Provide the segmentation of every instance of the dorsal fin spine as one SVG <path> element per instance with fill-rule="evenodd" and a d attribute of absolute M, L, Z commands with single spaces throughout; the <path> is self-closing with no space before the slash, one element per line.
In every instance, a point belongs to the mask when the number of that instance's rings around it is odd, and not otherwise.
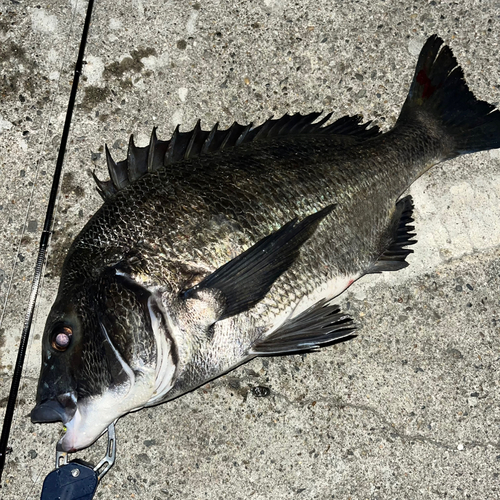
<path fill-rule="evenodd" d="M 176 142 L 179 135 L 179 130 L 180 126 L 178 125 L 177 125 L 171 138 L 165 156 L 164 161 L 164 165 L 170 164 L 172 161 L 174 155 L 174 151 Z"/>
<path fill-rule="evenodd" d="M 119 177 L 118 172 L 119 167 L 117 163 L 113 159 L 110 152 L 108 147 L 105 144 L 106 157 L 109 174 L 114 186 L 118 191 L 122 187 L 122 183 Z"/>
<path fill-rule="evenodd" d="M 127 156 L 127 167 L 129 179 L 135 179 L 135 172 L 137 168 L 137 162 L 136 147 L 134 141 L 133 134 L 131 134 L 129 140 Z"/>
<path fill-rule="evenodd" d="M 234 122 L 227 130 L 227 132 L 222 143 L 220 147 L 220 150 L 223 150 L 227 145 L 234 130 L 239 124 L 236 122 Z"/>
<path fill-rule="evenodd" d="M 314 127 L 318 129 L 322 127 L 330 118 L 332 115 L 332 113 L 328 113 L 318 122 L 314 124 Z"/>
<path fill-rule="evenodd" d="M 148 164 L 147 168 L 148 172 L 152 172 L 154 169 L 154 161 L 156 153 L 156 146 L 158 141 L 157 137 L 156 132 L 157 127 L 155 126 L 152 131 L 149 144 L 148 157 Z"/>
<path fill-rule="evenodd" d="M 184 159 L 188 159 L 190 156 L 193 149 L 193 147 L 198 136 L 201 130 L 200 120 L 198 120 L 191 134 L 191 138 L 190 139 L 184 155 Z"/>
<path fill-rule="evenodd" d="M 260 126 L 258 131 L 253 140 L 257 140 L 262 138 L 269 129 L 270 126 L 273 121 L 273 114 L 265 123 Z"/>
<path fill-rule="evenodd" d="M 96 175 L 95 170 L 91 172 L 93 177 L 97 185 L 97 190 L 99 194 L 103 199 L 105 201 L 116 193 L 116 190 L 112 181 L 112 180 L 105 181 L 101 181 Z"/>
<path fill-rule="evenodd" d="M 201 150 L 202 155 L 203 154 L 208 153 L 210 150 L 210 146 L 212 143 L 219 126 L 219 122 L 217 122 L 212 128 L 206 140 L 205 140 Z"/>
<path fill-rule="evenodd" d="M 238 138 L 235 144 L 236 147 L 242 143 L 253 126 L 253 124 L 251 121 L 245 128 Z"/>
<path fill-rule="evenodd" d="M 108 147 L 106 143 L 105 146 L 105 151 L 108 170 L 109 171 L 111 177 L 111 170 L 114 168 L 116 168 L 116 164 L 111 155 Z"/>

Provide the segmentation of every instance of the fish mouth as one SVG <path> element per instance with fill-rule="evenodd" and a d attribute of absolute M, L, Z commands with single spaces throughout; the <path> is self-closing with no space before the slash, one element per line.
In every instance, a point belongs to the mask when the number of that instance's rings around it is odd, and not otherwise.
<path fill-rule="evenodd" d="M 100 398 L 79 400 L 77 405 L 77 396 L 73 393 L 68 393 L 59 396 L 54 399 L 46 400 L 36 405 L 31 412 L 31 422 L 36 423 L 42 423 L 63 422 L 65 433 L 56 445 L 56 450 L 71 453 L 88 447 L 100 437 L 112 421 L 116 420 L 121 415 L 116 413 L 116 405 L 119 405 L 119 395 L 110 391 Z"/>
<path fill-rule="evenodd" d="M 31 419 L 32 423 L 44 423 L 61 422 L 65 424 L 73 419 L 77 408 L 76 403 L 76 397 L 74 393 L 67 393 L 52 400 L 47 400 L 41 403 L 37 404 L 31 412 Z"/>
<path fill-rule="evenodd" d="M 65 433 L 56 445 L 56 450 L 71 453 L 83 449 L 89 446 L 99 438 L 107 428 L 108 425 L 120 415 L 114 415 L 108 405 L 103 419 L 91 418 L 95 415 L 100 415 L 94 410 L 93 405 L 85 402 L 81 402 L 77 405 L 65 406 L 58 399 L 54 400 L 48 400 L 37 405 L 31 412 L 31 421 L 34 423 L 40 423 L 63 422 L 65 429 Z M 108 419 L 108 414 L 112 414 Z"/>
<path fill-rule="evenodd" d="M 78 408 L 75 400 L 69 400 L 70 404 L 64 406 L 58 398 L 55 400 L 48 400 L 35 406 L 31 413 L 31 421 L 34 423 L 43 423 L 62 422 L 65 427 L 65 433 L 56 446 L 57 451 L 72 452 L 88 447 L 104 432 L 109 424 L 106 420 L 100 422 L 88 417 L 86 405 L 80 404 Z"/>

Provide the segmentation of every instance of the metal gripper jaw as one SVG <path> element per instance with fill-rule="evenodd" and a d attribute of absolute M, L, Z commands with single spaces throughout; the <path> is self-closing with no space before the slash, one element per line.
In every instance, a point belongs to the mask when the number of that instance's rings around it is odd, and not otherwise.
<path fill-rule="evenodd" d="M 68 452 L 56 451 L 56 468 L 45 477 L 41 495 L 41 500 L 93 500 L 98 483 L 114 464 L 116 455 L 116 444 L 114 422 L 107 428 L 108 439 L 106 455 L 95 467 L 78 459 L 68 462 Z"/>

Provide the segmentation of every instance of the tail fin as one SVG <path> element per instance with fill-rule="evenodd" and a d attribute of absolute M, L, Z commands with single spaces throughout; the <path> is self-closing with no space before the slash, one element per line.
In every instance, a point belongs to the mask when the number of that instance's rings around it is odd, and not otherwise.
<path fill-rule="evenodd" d="M 427 41 L 421 51 L 411 87 L 397 123 L 400 124 L 417 119 L 431 126 L 436 126 L 446 135 L 445 154 L 448 159 L 463 154 L 491 149 L 500 148 L 500 112 L 493 105 L 475 98 L 465 82 L 463 71 L 457 62 L 450 48 L 443 44 L 443 40 L 434 34 Z"/>

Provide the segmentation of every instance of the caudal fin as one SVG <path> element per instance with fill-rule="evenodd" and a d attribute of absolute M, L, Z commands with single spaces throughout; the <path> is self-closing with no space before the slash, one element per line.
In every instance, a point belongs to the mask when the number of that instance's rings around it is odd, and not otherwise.
<path fill-rule="evenodd" d="M 398 120 L 398 125 L 417 119 L 430 127 L 437 127 L 444 135 L 445 158 L 450 158 L 460 155 L 490 149 L 500 148 L 500 111 L 487 102 L 476 99 L 466 84 L 462 68 L 458 64 L 450 48 L 437 35 L 433 35 L 427 41 L 421 51 L 409 93 Z"/>

